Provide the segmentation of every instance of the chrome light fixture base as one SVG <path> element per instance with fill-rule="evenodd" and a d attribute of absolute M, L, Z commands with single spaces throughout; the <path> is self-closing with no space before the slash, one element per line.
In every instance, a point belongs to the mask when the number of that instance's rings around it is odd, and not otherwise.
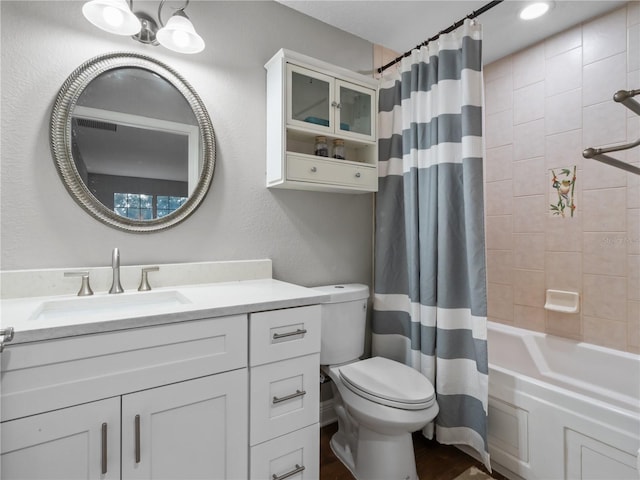
<path fill-rule="evenodd" d="M 140 31 L 136 34 L 131 36 L 132 38 L 144 44 L 148 44 L 156 46 L 160 44 L 159 43 L 156 37 L 156 34 L 158 30 L 158 24 L 152 17 L 147 14 L 143 12 L 134 12 L 134 15 L 140 20 L 141 26 Z"/>

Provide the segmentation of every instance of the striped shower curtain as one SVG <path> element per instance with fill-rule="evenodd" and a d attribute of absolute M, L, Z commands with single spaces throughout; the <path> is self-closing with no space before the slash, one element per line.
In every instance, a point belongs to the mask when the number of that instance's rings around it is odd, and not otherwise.
<path fill-rule="evenodd" d="M 487 430 L 488 370 L 486 332 L 486 292 L 483 213 L 481 26 L 468 19 L 462 27 L 404 58 L 399 69 L 381 78 L 379 101 L 379 149 L 380 173 L 376 212 L 375 276 L 373 315 L 373 354 L 397 360 L 421 371 L 434 385 L 440 410 L 435 422 L 425 428 L 424 435 L 446 444 L 465 444 L 475 449 L 488 467 Z"/>

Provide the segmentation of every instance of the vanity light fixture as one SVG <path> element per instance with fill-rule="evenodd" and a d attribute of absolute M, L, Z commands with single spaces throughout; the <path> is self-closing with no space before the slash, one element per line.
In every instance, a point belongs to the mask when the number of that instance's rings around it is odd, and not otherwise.
<path fill-rule="evenodd" d="M 548 12 L 552 6 L 552 2 L 535 2 L 529 4 L 522 9 L 519 14 L 520 19 L 525 20 L 530 20 L 538 18 Z"/>
<path fill-rule="evenodd" d="M 91 0 L 83 5 L 82 11 L 84 15 L 91 23 L 105 31 L 120 35 L 129 35 L 136 40 L 142 43 L 154 45 L 161 45 L 175 52 L 190 54 L 201 52 L 205 46 L 204 40 L 197 33 L 193 25 L 184 11 L 190 0 L 185 0 L 184 5 L 176 10 L 165 25 L 162 19 L 162 10 L 167 0 L 161 0 L 158 9 L 158 22 L 144 12 L 133 12 L 133 0 Z M 159 22 L 161 28 L 157 27 Z"/>

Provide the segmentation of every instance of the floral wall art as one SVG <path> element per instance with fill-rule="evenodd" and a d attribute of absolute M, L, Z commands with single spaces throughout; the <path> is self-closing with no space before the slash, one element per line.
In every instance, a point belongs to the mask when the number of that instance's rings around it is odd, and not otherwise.
<path fill-rule="evenodd" d="M 577 167 L 575 166 L 568 168 L 554 169 L 550 169 L 552 190 L 550 197 L 550 212 L 553 216 L 557 216 L 563 218 L 574 217 L 576 210 L 575 195 L 576 173 Z"/>

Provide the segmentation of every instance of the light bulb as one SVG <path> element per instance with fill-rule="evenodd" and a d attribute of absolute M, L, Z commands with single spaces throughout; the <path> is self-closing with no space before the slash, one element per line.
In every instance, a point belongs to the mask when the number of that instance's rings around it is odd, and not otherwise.
<path fill-rule="evenodd" d="M 179 30 L 177 30 L 172 33 L 172 37 L 173 41 L 177 46 L 181 47 L 185 47 L 189 45 L 189 36 L 186 32 Z"/>
<path fill-rule="evenodd" d="M 123 24 L 124 18 L 123 13 L 118 9 L 111 6 L 106 6 L 103 12 L 103 17 L 106 23 L 113 27 L 117 27 Z"/>

